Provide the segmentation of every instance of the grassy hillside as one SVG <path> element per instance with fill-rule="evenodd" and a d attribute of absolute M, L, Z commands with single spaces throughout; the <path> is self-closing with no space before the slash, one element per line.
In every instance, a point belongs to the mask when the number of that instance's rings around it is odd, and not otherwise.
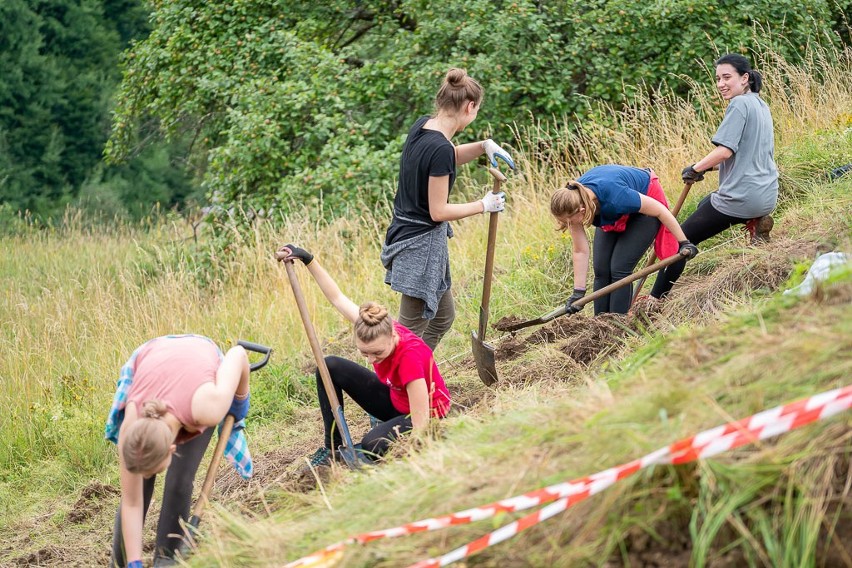
<path fill-rule="evenodd" d="M 0 397 L 7 411 L 0 415 L 0 565 L 105 565 L 119 484 L 114 448 L 102 440 L 102 425 L 121 363 L 141 341 L 166 332 L 201 332 L 228 346 L 241 337 L 275 347 L 273 363 L 254 377 L 250 433 L 258 474 L 246 485 L 223 466 L 204 530 L 209 538 L 193 558 L 193 565 L 278 565 L 347 536 L 486 503 L 605 469 L 707 428 L 850 381 L 852 275 L 846 274 L 811 298 L 782 297 L 778 291 L 797 283 L 820 247 L 852 251 L 852 178 L 830 182 L 823 172 L 852 160 L 852 84 L 835 79 L 852 74 L 852 53 L 814 54 L 812 63 L 793 68 L 769 56 L 760 64 L 775 122 L 782 194 L 772 243 L 752 249 L 739 228 L 708 241 L 660 312 L 597 319 L 583 313 L 509 338 L 489 329 L 489 338 L 498 345 L 500 384 L 492 391 L 480 384 L 469 354 L 469 335 L 478 315 L 486 231 L 483 217 L 457 223 L 451 250 L 458 319 L 436 356 L 458 404 L 434 436 L 398 445 L 397 459 L 362 474 L 335 468 L 320 484 L 297 474 L 303 457 L 319 444 L 321 432 L 307 346 L 284 272 L 269 257 L 278 244 L 294 239 L 312 249 L 355 301 L 374 299 L 396 306 L 396 296 L 384 285 L 377 252 L 389 216 L 385 209 L 320 225 L 291 219 L 285 235 L 261 223 L 250 236 L 233 235 L 233 257 L 212 270 L 209 249 L 193 240 L 190 226 L 176 219 L 148 226 L 92 230 L 71 219 L 59 230 L 2 237 L 0 260 Z M 852 417 L 848 414 L 697 464 L 649 469 L 468 562 L 472 566 L 651 565 L 683 565 L 852 566 L 851 502 Z M 710 88 L 701 87 L 691 102 L 658 95 L 656 104 L 636 107 L 570 133 L 561 122 L 520 128 L 519 171 L 506 186 L 510 204 L 500 220 L 490 319 L 537 316 L 563 301 L 567 294 L 570 244 L 546 215 L 550 189 L 588 165 L 612 161 L 654 166 L 672 200 L 680 189 L 679 169 L 705 152 L 724 107 Z M 347 566 L 398 566 L 445 552 L 512 520 L 505 515 L 493 521 L 372 544 L 347 552 Z M 302 279 L 313 318 L 329 352 L 351 353 L 349 331 L 308 279 Z M 469 169 L 459 182 L 463 191 L 479 195 L 482 177 Z M 710 179 L 694 187 L 683 216 L 716 184 Z M 347 416 L 357 432 L 365 427 L 366 417 L 353 406 Z"/>

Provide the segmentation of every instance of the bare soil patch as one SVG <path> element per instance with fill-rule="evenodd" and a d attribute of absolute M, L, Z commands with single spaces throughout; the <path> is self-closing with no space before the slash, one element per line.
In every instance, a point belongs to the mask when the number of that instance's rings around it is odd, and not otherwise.
<path fill-rule="evenodd" d="M 93 481 L 84 488 L 68 516 L 69 523 L 79 523 L 91 518 L 103 509 L 105 505 L 114 506 L 117 501 L 117 497 L 120 493 L 119 489 L 110 485 L 104 485 L 97 481 Z"/>

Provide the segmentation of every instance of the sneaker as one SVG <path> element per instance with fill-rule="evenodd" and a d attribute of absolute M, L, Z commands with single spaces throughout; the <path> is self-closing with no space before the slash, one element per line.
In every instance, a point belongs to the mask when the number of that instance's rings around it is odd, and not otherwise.
<path fill-rule="evenodd" d="M 756 245 L 770 241 L 770 233 L 774 225 L 774 219 L 769 215 L 749 220 L 746 224 L 746 228 L 750 234 L 751 238 L 751 244 Z"/>
<path fill-rule="evenodd" d="M 336 452 L 334 452 L 328 448 L 324 447 L 319 447 L 308 459 L 310 464 L 313 468 L 326 466 L 330 466 L 336 458 Z"/>

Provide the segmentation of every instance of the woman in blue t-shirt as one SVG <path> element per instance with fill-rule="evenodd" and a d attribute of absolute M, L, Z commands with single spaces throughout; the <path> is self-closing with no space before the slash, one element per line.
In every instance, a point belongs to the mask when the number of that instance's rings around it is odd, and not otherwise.
<path fill-rule="evenodd" d="M 738 54 L 727 54 L 716 60 L 716 73 L 717 87 L 725 100 L 729 101 L 724 118 L 712 140 L 716 147 L 698 162 L 683 169 L 682 178 L 686 183 L 702 181 L 706 171 L 719 167 L 719 189 L 704 198 L 699 204 L 695 212 L 684 221 L 683 230 L 690 240 L 698 244 L 737 224 L 745 224 L 752 236 L 752 244 L 768 240 L 773 221 L 770 215 L 776 204 L 778 193 L 778 174 L 774 160 L 774 146 L 773 123 L 768 105 L 758 96 L 763 81 L 761 75 L 752 68 L 747 58 Z M 660 272 L 651 293 L 653 299 L 663 299 L 683 272 L 684 262 L 676 262 Z"/>
<path fill-rule="evenodd" d="M 455 316 L 447 244 L 452 232 L 448 222 L 487 212 L 498 212 L 504 209 L 505 195 L 488 192 L 481 200 L 465 203 L 449 203 L 448 199 L 455 180 L 457 165 L 469 162 L 485 153 L 496 168 L 498 157 L 514 169 L 511 155 L 489 139 L 454 146 L 451 140 L 477 117 L 483 95 L 483 88 L 462 69 L 454 68 L 448 71 L 435 99 L 435 115 L 420 117 L 410 130 L 401 155 L 397 191 L 394 201 L 393 216 L 381 254 L 381 260 L 386 270 L 385 282 L 402 295 L 398 321 L 419 336 L 433 351 L 450 328 Z"/>
<path fill-rule="evenodd" d="M 551 198 L 551 212 L 558 222 L 561 230 L 569 230 L 572 238 L 574 279 L 574 289 L 566 304 L 569 313 L 575 313 L 582 308 L 571 305 L 585 295 L 590 249 L 585 227 L 592 225 L 596 226 L 593 249 L 594 290 L 598 290 L 631 274 L 636 265 L 651 243 L 657 239 L 657 256 L 664 258 L 676 252 L 685 253 L 690 259 L 699 251 L 687 238 L 677 221 L 668 209 L 659 179 L 651 170 L 619 165 L 604 165 L 590 169 L 576 180 L 555 191 Z M 594 301 L 594 313 L 628 313 L 631 301 L 631 290 L 628 285 Z M 660 230 L 662 225 L 668 232 Z"/>

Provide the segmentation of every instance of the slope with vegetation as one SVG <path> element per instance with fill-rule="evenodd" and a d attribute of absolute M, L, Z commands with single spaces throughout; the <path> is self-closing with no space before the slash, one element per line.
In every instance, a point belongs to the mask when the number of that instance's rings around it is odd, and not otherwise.
<path fill-rule="evenodd" d="M 2 564 L 105 565 L 118 483 L 114 449 L 100 438 L 118 368 L 135 346 L 154 335 L 179 331 L 203 332 L 224 345 L 242 337 L 276 347 L 273 364 L 253 378 L 253 410 L 249 428 L 258 474 L 246 485 L 223 467 L 192 565 L 279 565 L 352 534 L 460 510 L 606 469 L 699 431 L 794 399 L 848 384 L 852 363 L 852 275 L 847 271 L 808 298 L 783 297 L 779 291 L 797 283 L 819 248 L 850 250 L 852 178 L 829 181 L 824 172 L 852 160 L 852 86 L 835 78 L 852 74 L 852 51 L 814 51 L 794 66 L 769 51 L 759 60 L 775 122 L 783 191 L 772 242 L 753 249 L 737 228 L 705 244 L 661 312 L 594 319 L 582 313 L 513 338 L 497 336 L 501 381 L 494 391 L 481 386 L 469 356 L 469 332 L 476 324 L 486 232 L 481 218 L 459 222 L 451 247 L 459 319 L 436 355 L 457 401 L 455 413 L 430 436 L 399 444 L 391 461 L 359 474 L 336 467 L 318 482 L 298 476 L 303 457 L 319 443 L 320 426 L 308 352 L 285 276 L 269 255 L 280 242 L 296 240 L 315 252 L 354 300 L 397 301 L 382 281 L 377 252 L 389 214 L 387 208 L 325 223 L 291 217 L 284 233 L 263 222 L 246 235 L 232 234 L 231 255 L 222 263 L 199 263 L 206 241 L 194 242 L 188 223 L 91 230 L 69 219 L 64 228 L 3 238 L 0 271 L 0 393 L 7 406 L 0 416 L 0 532 Z M 852 566 L 852 550 L 844 537 L 852 527 L 851 418 L 848 413 L 771 440 L 690 465 L 651 468 L 468 562 L 480 566 L 665 565 Z M 656 92 L 654 105 L 638 102 L 605 124 L 585 122 L 575 131 L 548 121 L 520 128 L 517 156 L 521 172 L 506 185 L 510 203 L 500 222 L 491 318 L 536 316 L 564 300 L 569 245 L 547 217 L 549 190 L 590 164 L 612 161 L 654 166 L 671 197 L 680 189 L 679 168 L 704 151 L 724 108 L 710 88 L 697 85 L 689 102 Z M 512 520 L 503 515 L 492 521 L 372 544 L 346 552 L 346 566 L 398 566 L 447 551 Z M 310 310 L 329 352 L 351 352 L 348 331 L 308 279 L 303 280 Z M 687 210 L 714 184 L 710 179 L 694 187 Z M 352 405 L 347 413 L 356 431 L 365 427 L 366 418 Z M 479 192 L 468 175 L 459 182 L 472 193 Z"/>

